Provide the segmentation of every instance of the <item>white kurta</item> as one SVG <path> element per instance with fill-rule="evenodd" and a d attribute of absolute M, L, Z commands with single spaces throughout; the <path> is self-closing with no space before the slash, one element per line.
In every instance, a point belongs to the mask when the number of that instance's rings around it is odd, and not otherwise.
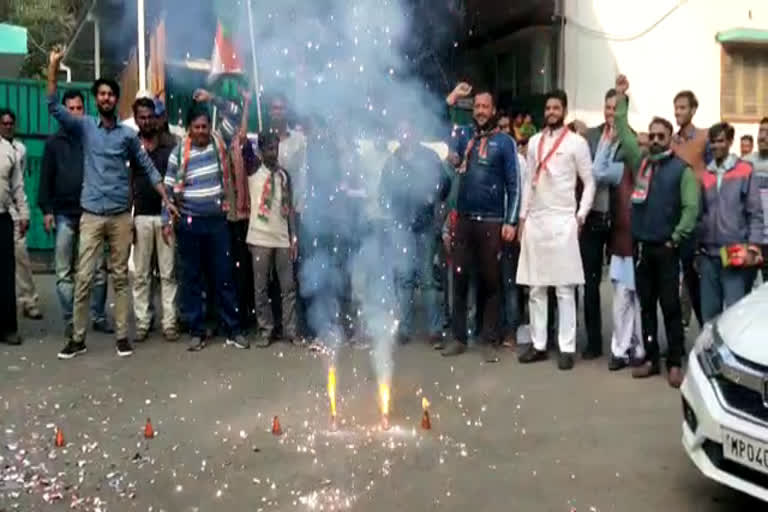
<path fill-rule="evenodd" d="M 523 192 L 521 216 L 525 218 L 517 277 L 517 284 L 533 286 L 562 286 L 584 284 L 584 277 L 579 245 L 577 216 L 584 220 L 592 207 L 595 191 L 590 153 L 587 142 L 583 137 L 569 131 L 560 145 L 540 173 L 537 185 L 532 184 L 540 160 L 547 155 L 561 134 L 560 129 L 553 133 L 546 129 L 531 138 L 528 147 L 528 170 Z M 584 189 L 577 213 L 576 196 L 577 177 L 583 181 Z M 541 155 L 539 155 L 539 140 L 545 137 Z"/>

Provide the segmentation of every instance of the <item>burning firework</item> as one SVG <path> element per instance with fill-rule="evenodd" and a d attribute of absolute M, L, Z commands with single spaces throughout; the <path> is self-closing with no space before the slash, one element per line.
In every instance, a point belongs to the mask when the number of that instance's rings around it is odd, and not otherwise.
<path fill-rule="evenodd" d="M 382 430 L 389 430 L 390 396 L 390 387 L 386 382 L 382 382 L 379 386 L 379 392 L 381 405 L 382 419 Z"/>
<path fill-rule="evenodd" d="M 335 367 L 331 366 L 329 369 L 327 387 L 329 400 L 330 404 L 331 414 L 331 428 L 335 430 L 336 426 L 336 372 Z"/>
<path fill-rule="evenodd" d="M 431 422 L 428 409 L 430 404 L 426 397 L 422 397 L 422 403 L 423 413 L 421 425 L 422 429 L 427 430 L 431 430 Z"/>

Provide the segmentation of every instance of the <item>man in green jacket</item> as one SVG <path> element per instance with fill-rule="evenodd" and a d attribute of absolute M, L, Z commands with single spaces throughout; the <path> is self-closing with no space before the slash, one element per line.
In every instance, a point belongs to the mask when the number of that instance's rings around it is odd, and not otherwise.
<path fill-rule="evenodd" d="M 634 240 L 634 260 L 637 290 L 641 305 L 642 329 L 646 352 L 646 362 L 633 370 L 633 378 L 646 378 L 660 373 L 657 316 L 657 303 L 661 304 L 669 347 L 667 361 L 669 385 L 677 389 L 682 382 L 681 362 L 684 351 L 684 338 L 680 300 L 678 289 L 680 263 L 679 244 L 690 237 L 695 227 L 699 210 L 700 188 L 692 169 L 683 161 L 676 157 L 670 148 L 673 131 L 672 123 L 662 118 L 654 118 L 649 125 L 650 153 L 644 156 L 628 123 L 628 99 L 626 95 L 629 85 L 627 78 L 622 75 L 616 79 L 617 101 L 615 124 L 620 143 L 624 149 L 624 161 L 634 173 L 634 187 L 631 198 L 632 235 Z"/>

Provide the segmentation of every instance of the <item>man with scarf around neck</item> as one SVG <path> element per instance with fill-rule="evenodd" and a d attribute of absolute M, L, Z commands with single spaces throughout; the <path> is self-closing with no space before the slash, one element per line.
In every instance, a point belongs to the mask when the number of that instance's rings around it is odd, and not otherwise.
<path fill-rule="evenodd" d="M 761 245 L 764 238 L 764 226 L 759 183 L 753 178 L 753 165 L 730 152 L 734 137 L 734 128 L 727 123 L 718 123 L 709 128 L 709 142 L 714 156 L 702 178 L 702 206 L 697 229 L 698 254 L 697 266 L 701 276 L 701 309 L 704 322 L 708 322 L 746 295 L 748 286 L 753 280 L 752 269 L 762 263 Z"/>
<path fill-rule="evenodd" d="M 257 346 L 267 348 L 274 338 L 274 330 L 277 323 L 274 310 L 271 306 L 269 287 L 271 276 L 276 274 L 280 293 L 283 335 L 286 340 L 293 341 L 296 336 L 296 285 L 293 265 L 297 257 L 298 240 L 296 231 L 290 175 L 278 163 L 280 137 L 275 132 L 268 132 L 259 136 L 258 143 L 262 161 L 260 165 L 249 165 L 248 189 L 250 194 L 251 209 L 246 240 L 252 257 L 257 322 L 259 331 Z"/>
<path fill-rule="evenodd" d="M 688 239 L 693 232 L 699 210 L 700 187 L 693 171 L 687 163 L 676 157 L 670 148 L 673 132 L 671 122 L 661 118 L 654 118 L 649 126 L 650 153 L 645 158 L 628 123 L 628 99 L 626 95 L 629 85 L 627 78 L 621 74 L 615 82 L 618 94 L 615 124 L 619 139 L 624 149 L 624 160 L 635 175 L 635 183 L 631 198 L 632 204 L 631 216 L 636 285 L 641 307 L 642 326 L 646 355 L 643 364 L 633 369 L 633 378 L 646 378 L 660 373 L 657 315 L 657 303 L 661 304 L 669 347 L 667 361 L 669 385 L 678 389 L 682 381 L 681 362 L 684 350 L 684 338 L 679 290 L 680 244 Z"/>
<path fill-rule="evenodd" d="M 443 351 L 443 356 L 455 356 L 467 351 L 467 301 L 472 267 L 477 270 L 483 303 L 479 303 L 477 307 L 484 307 L 483 323 L 481 337 L 484 343 L 484 357 L 487 362 L 498 362 L 499 324 L 501 289 L 501 272 L 500 257 L 503 242 L 512 243 L 516 236 L 521 190 L 515 142 L 510 136 L 499 131 L 496 126 L 494 97 L 490 92 L 480 90 L 475 94 L 473 110 L 474 128 L 460 129 L 450 159 L 459 174 L 457 205 L 458 220 L 455 233 L 451 233 L 454 281 L 453 328 L 455 341 Z M 470 85 L 460 82 L 447 98 L 448 105 L 454 105 L 459 98 L 466 97 L 473 91 Z"/>
<path fill-rule="evenodd" d="M 744 159 L 753 164 L 753 182 L 757 184 L 759 190 L 763 215 L 764 232 L 763 241 L 761 242 L 763 255 L 762 276 L 763 283 L 768 283 L 768 117 L 764 117 L 760 122 L 757 140 L 758 151 Z M 752 274 L 752 278 L 748 284 L 748 291 L 752 289 L 755 280 L 757 276 L 757 269 L 753 269 Z"/>
<path fill-rule="evenodd" d="M 251 102 L 251 93 L 238 88 L 238 94 L 243 102 L 233 101 L 222 96 L 218 96 L 205 89 L 197 89 L 192 97 L 198 102 L 209 102 L 216 107 L 216 122 L 218 133 L 229 149 L 235 183 L 227 191 L 227 198 L 231 207 L 227 214 L 231 248 L 230 257 L 232 264 L 240 323 L 243 330 L 248 329 L 255 320 L 255 308 L 251 256 L 246 242 L 250 212 L 247 185 L 248 174 L 244 168 L 243 151 L 253 152 L 251 148 L 244 147 L 250 145 L 249 138 L 237 135 L 247 132 L 248 115 Z M 208 295 L 206 317 L 210 318 L 214 316 L 210 313 L 215 310 L 212 299 L 215 294 L 209 278 L 206 290 Z"/>
<path fill-rule="evenodd" d="M 191 106 L 186 118 L 188 134 L 171 153 L 164 181 L 166 187 L 179 207 L 180 217 L 177 223 L 171 223 L 167 211 L 163 209 L 163 235 L 166 241 L 170 241 L 174 226 L 180 255 L 183 261 L 181 275 L 184 293 L 181 299 L 191 337 L 188 347 L 188 351 L 200 351 L 206 346 L 202 298 L 202 272 L 213 278 L 214 283 L 216 308 L 220 323 L 226 331 L 226 344 L 242 349 L 250 348 L 248 340 L 244 337 L 238 312 L 230 258 L 230 235 L 227 224 L 227 212 L 238 205 L 230 205 L 228 189 L 238 180 L 233 172 L 227 146 L 219 135 L 211 132 L 211 116 L 205 104 L 196 103 Z"/>
<path fill-rule="evenodd" d="M 530 286 L 529 311 L 530 309 L 532 344 L 519 356 L 520 363 L 531 363 L 547 359 L 548 288 L 555 287 L 558 312 L 558 339 L 560 351 L 558 365 L 561 370 L 573 369 L 576 346 L 576 287 L 585 281 L 579 246 L 578 234 L 592 206 L 595 192 L 588 141 L 564 125 L 564 120 L 567 113 L 567 94 L 557 89 L 547 94 L 545 101 L 545 129 L 530 140 L 528 151 L 528 174 L 524 188 L 521 215 L 521 253 L 517 277 L 518 283 Z M 576 191 L 578 178 L 583 184 L 583 191 L 577 208 Z"/>

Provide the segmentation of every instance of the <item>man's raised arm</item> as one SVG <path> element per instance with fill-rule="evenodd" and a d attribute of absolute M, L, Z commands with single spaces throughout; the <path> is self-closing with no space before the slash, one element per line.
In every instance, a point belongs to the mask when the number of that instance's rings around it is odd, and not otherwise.
<path fill-rule="evenodd" d="M 616 78 L 617 102 L 614 123 L 617 134 L 623 153 L 623 160 L 635 174 L 638 170 L 642 161 L 642 152 L 639 146 L 635 135 L 630 128 L 628 121 L 628 97 L 625 95 L 629 87 L 629 82 L 624 74 Z"/>
<path fill-rule="evenodd" d="M 66 131 L 70 132 L 79 130 L 82 125 L 82 119 L 71 115 L 67 109 L 59 103 L 57 92 L 57 75 L 60 64 L 64 54 L 62 48 L 54 48 L 51 52 L 49 58 L 49 64 L 47 74 L 47 99 L 49 112 L 62 126 Z"/>

